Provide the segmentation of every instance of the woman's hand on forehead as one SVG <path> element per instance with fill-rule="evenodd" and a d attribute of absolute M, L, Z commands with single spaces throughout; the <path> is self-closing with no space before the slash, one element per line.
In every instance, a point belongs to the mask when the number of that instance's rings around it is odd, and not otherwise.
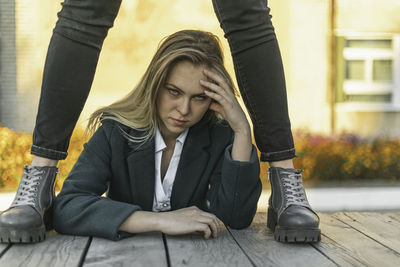
<path fill-rule="evenodd" d="M 224 78 L 215 72 L 207 69 L 206 68 L 203 72 L 208 79 L 209 80 L 200 80 L 200 84 L 205 87 L 206 87 L 205 94 L 209 97 L 215 101 L 210 105 L 210 109 L 220 114 L 230 125 L 232 129 L 236 132 L 248 131 L 249 125 L 246 116 L 237 100 L 232 88 L 229 86 Z"/>

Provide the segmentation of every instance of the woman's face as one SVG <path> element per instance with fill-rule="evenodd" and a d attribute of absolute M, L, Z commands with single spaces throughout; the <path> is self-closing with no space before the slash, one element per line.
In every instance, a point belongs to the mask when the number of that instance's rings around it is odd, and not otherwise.
<path fill-rule="evenodd" d="M 203 73 L 204 66 L 196 66 L 188 61 L 183 61 L 176 64 L 170 73 L 165 84 L 161 87 L 156 100 L 158 118 L 160 123 L 159 128 L 164 138 L 168 140 L 176 139 L 181 133 L 201 120 L 208 109 L 211 101 L 204 93 L 205 88 L 200 85 L 200 79 L 207 80 Z"/>

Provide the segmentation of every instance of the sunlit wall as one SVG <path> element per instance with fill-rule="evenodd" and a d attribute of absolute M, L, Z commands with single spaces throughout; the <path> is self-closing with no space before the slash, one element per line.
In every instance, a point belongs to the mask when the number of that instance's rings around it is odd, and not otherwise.
<path fill-rule="evenodd" d="M 83 123 L 87 118 L 97 107 L 108 104 L 124 95 L 133 87 L 144 72 L 161 39 L 166 36 L 176 31 L 184 29 L 200 29 L 210 31 L 217 34 L 221 39 L 225 50 L 227 67 L 234 75 L 228 47 L 213 10 L 211 1 L 195 0 L 188 1 L 182 0 L 166 0 L 162 1 L 150 0 L 124 0 L 114 25 L 105 41 L 100 58 L 91 92 L 80 119 Z M 16 25 L 17 59 L 18 109 L 19 109 L 16 128 L 23 129 L 29 131 L 33 129 L 40 88 L 43 67 L 47 48 L 56 19 L 56 14 L 61 8 L 60 1 L 48 0 L 32 1 L 16 0 Z"/>
<path fill-rule="evenodd" d="M 123 0 L 119 15 L 104 44 L 90 95 L 79 122 L 84 125 L 86 119 L 97 107 L 106 105 L 126 94 L 136 83 L 144 71 L 159 43 L 162 38 L 178 30 L 191 28 L 212 31 L 220 37 L 223 43 L 228 70 L 234 76 L 228 45 L 224 38 L 210 0 Z M 329 58 L 331 54 L 329 21 L 331 0 L 268 0 L 282 54 L 287 84 L 289 109 L 293 129 L 306 128 L 314 132 L 329 133 L 332 116 L 329 101 L 329 76 L 332 69 L 329 64 Z M 15 118 L 8 120 L 6 124 L 15 129 L 31 132 L 34 125 L 38 102 L 44 61 L 52 31 L 56 21 L 56 12 L 61 9 L 60 1 L 48 0 L 35 1 L 15 0 L 16 81 L 16 94 L 9 94 L 14 98 L 1 103 L 14 103 L 9 108 L 16 109 Z M 336 21 L 335 36 L 339 37 L 361 34 L 375 36 L 398 36 L 400 32 L 400 0 L 336 0 Z M 370 103 L 357 101 L 339 102 L 335 104 L 335 127 L 337 131 L 353 131 L 365 136 L 373 136 L 381 133 L 395 136 L 400 134 L 400 86 L 395 80 L 399 80 L 400 70 L 393 67 L 393 86 L 391 99 L 396 101 L 381 103 L 374 100 Z M 393 50 L 395 55 L 390 67 L 399 65 L 400 54 Z M 338 81 L 343 83 L 343 77 L 337 77 Z M 367 95 L 364 99 L 374 99 Z"/>

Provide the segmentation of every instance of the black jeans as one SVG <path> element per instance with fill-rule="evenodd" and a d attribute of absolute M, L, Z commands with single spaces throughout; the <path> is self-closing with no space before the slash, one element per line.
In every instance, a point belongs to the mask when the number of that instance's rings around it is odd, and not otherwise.
<path fill-rule="evenodd" d="M 70 137 L 85 103 L 90 90 L 102 45 L 108 31 L 112 27 L 122 0 L 65 0 L 62 9 L 58 15 L 58 20 L 48 50 L 44 71 L 41 94 L 31 150 L 31 154 L 57 160 L 66 158 Z M 295 157 L 295 152 L 288 114 L 285 80 L 281 57 L 279 49 L 266 0 L 242 0 L 238 1 L 218 0 L 213 0 L 214 9 L 230 45 L 239 88 L 253 123 L 256 143 L 260 151 L 262 161 L 277 161 Z"/>

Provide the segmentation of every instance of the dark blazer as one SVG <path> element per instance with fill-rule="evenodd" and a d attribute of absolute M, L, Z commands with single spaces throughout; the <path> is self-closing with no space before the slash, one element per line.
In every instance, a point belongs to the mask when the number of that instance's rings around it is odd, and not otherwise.
<path fill-rule="evenodd" d="M 138 210 L 151 211 L 154 197 L 155 161 L 154 151 L 155 147 L 154 138 L 140 146 L 127 140 L 122 131 L 132 135 L 137 135 L 141 133 L 112 120 L 106 120 L 84 146 L 84 150 L 64 183 L 62 190 L 55 200 L 54 213 L 54 226 L 57 232 L 74 235 L 88 235 L 102 237 L 114 240 L 118 240 L 130 234 L 118 231 L 121 224 L 134 212 Z M 206 211 L 214 214 L 227 225 L 233 228 L 244 228 L 250 224 L 256 212 L 257 204 L 261 191 L 261 183 L 259 177 L 259 163 L 257 154 L 254 145 L 250 162 L 241 162 L 232 160 L 231 155 L 233 132 L 227 122 L 209 124 L 198 124 L 191 127 L 184 144 L 173 187 L 171 198 L 171 209 L 175 210 L 194 205 Z M 101 196 L 106 192 L 108 197 Z"/>

